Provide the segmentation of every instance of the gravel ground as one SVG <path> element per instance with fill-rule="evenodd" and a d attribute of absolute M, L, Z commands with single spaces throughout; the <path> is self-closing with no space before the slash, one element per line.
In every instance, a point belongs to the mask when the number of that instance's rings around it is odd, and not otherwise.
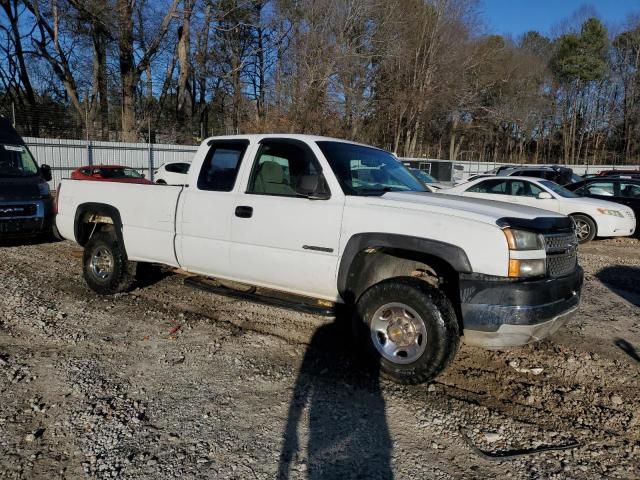
<path fill-rule="evenodd" d="M 376 478 L 384 479 L 507 478 L 640 478 L 640 240 L 624 239 L 593 242 L 580 250 L 580 258 L 587 274 L 581 312 L 551 339 L 532 346 L 506 351 L 486 351 L 463 345 L 453 366 L 433 384 L 407 387 L 383 381 L 359 365 L 344 322 L 252 304 L 189 289 L 178 275 L 168 275 L 153 285 L 114 297 L 98 297 L 86 288 L 81 277 L 80 249 L 69 243 L 0 246 L 0 478 L 182 478 L 289 479 Z"/>

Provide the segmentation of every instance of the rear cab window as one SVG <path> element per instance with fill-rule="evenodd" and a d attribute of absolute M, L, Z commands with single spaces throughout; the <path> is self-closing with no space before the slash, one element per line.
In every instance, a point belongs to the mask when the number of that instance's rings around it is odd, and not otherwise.
<path fill-rule="evenodd" d="M 212 141 L 198 177 L 197 187 L 199 190 L 229 192 L 233 190 L 236 181 L 243 157 L 249 144 L 249 140 L 228 140 L 226 141 Z"/>

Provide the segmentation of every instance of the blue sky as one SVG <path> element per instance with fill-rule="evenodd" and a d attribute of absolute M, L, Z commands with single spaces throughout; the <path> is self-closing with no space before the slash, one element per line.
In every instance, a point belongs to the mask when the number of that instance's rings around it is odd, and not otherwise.
<path fill-rule="evenodd" d="M 574 12 L 583 6 L 591 6 L 596 10 L 602 20 L 608 25 L 618 25 L 625 22 L 629 13 L 635 12 L 640 15 L 640 0 L 482 0 L 480 5 L 487 28 L 490 33 L 519 35 L 530 30 L 536 30 L 544 34 L 553 34 L 552 29 L 564 19 L 571 17 Z"/>

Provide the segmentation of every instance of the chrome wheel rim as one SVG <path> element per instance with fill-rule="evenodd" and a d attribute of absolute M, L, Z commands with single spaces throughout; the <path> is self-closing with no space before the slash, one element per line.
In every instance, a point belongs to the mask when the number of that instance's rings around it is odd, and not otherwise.
<path fill-rule="evenodd" d="M 426 326 L 423 319 L 414 309 L 403 303 L 389 303 L 380 307 L 374 314 L 370 325 L 371 339 L 378 353 L 384 358 L 394 363 L 401 364 L 409 364 L 419 359 L 426 349 L 427 337 Z"/>
<path fill-rule="evenodd" d="M 96 249 L 91 258 L 90 265 L 91 272 L 94 276 L 102 280 L 107 279 L 112 274 L 114 265 L 113 256 L 109 250 L 103 247 Z"/>
<path fill-rule="evenodd" d="M 579 241 L 583 240 L 589 237 L 590 232 L 590 228 L 589 224 L 585 221 L 581 219 L 577 219 L 576 221 L 575 219 L 576 231 L 576 236 Z"/>

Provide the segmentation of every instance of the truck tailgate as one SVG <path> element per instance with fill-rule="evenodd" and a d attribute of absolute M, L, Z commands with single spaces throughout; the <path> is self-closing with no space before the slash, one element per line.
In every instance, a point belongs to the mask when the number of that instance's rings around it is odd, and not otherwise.
<path fill-rule="evenodd" d="M 122 231 L 127 254 L 130 260 L 156 262 L 172 265 L 177 265 L 174 248 L 175 223 L 176 205 L 183 187 L 160 185 L 130 184 L 111 182 L 100 182 L 76 180 L 63 180 L 59 195 L 56 223 L 61 234 L 66 239 L 75 240 L 74 226 L 76 213 L 81 206 L 88 203 L 111 206 L 119 212 L 123 227 Z"/>

